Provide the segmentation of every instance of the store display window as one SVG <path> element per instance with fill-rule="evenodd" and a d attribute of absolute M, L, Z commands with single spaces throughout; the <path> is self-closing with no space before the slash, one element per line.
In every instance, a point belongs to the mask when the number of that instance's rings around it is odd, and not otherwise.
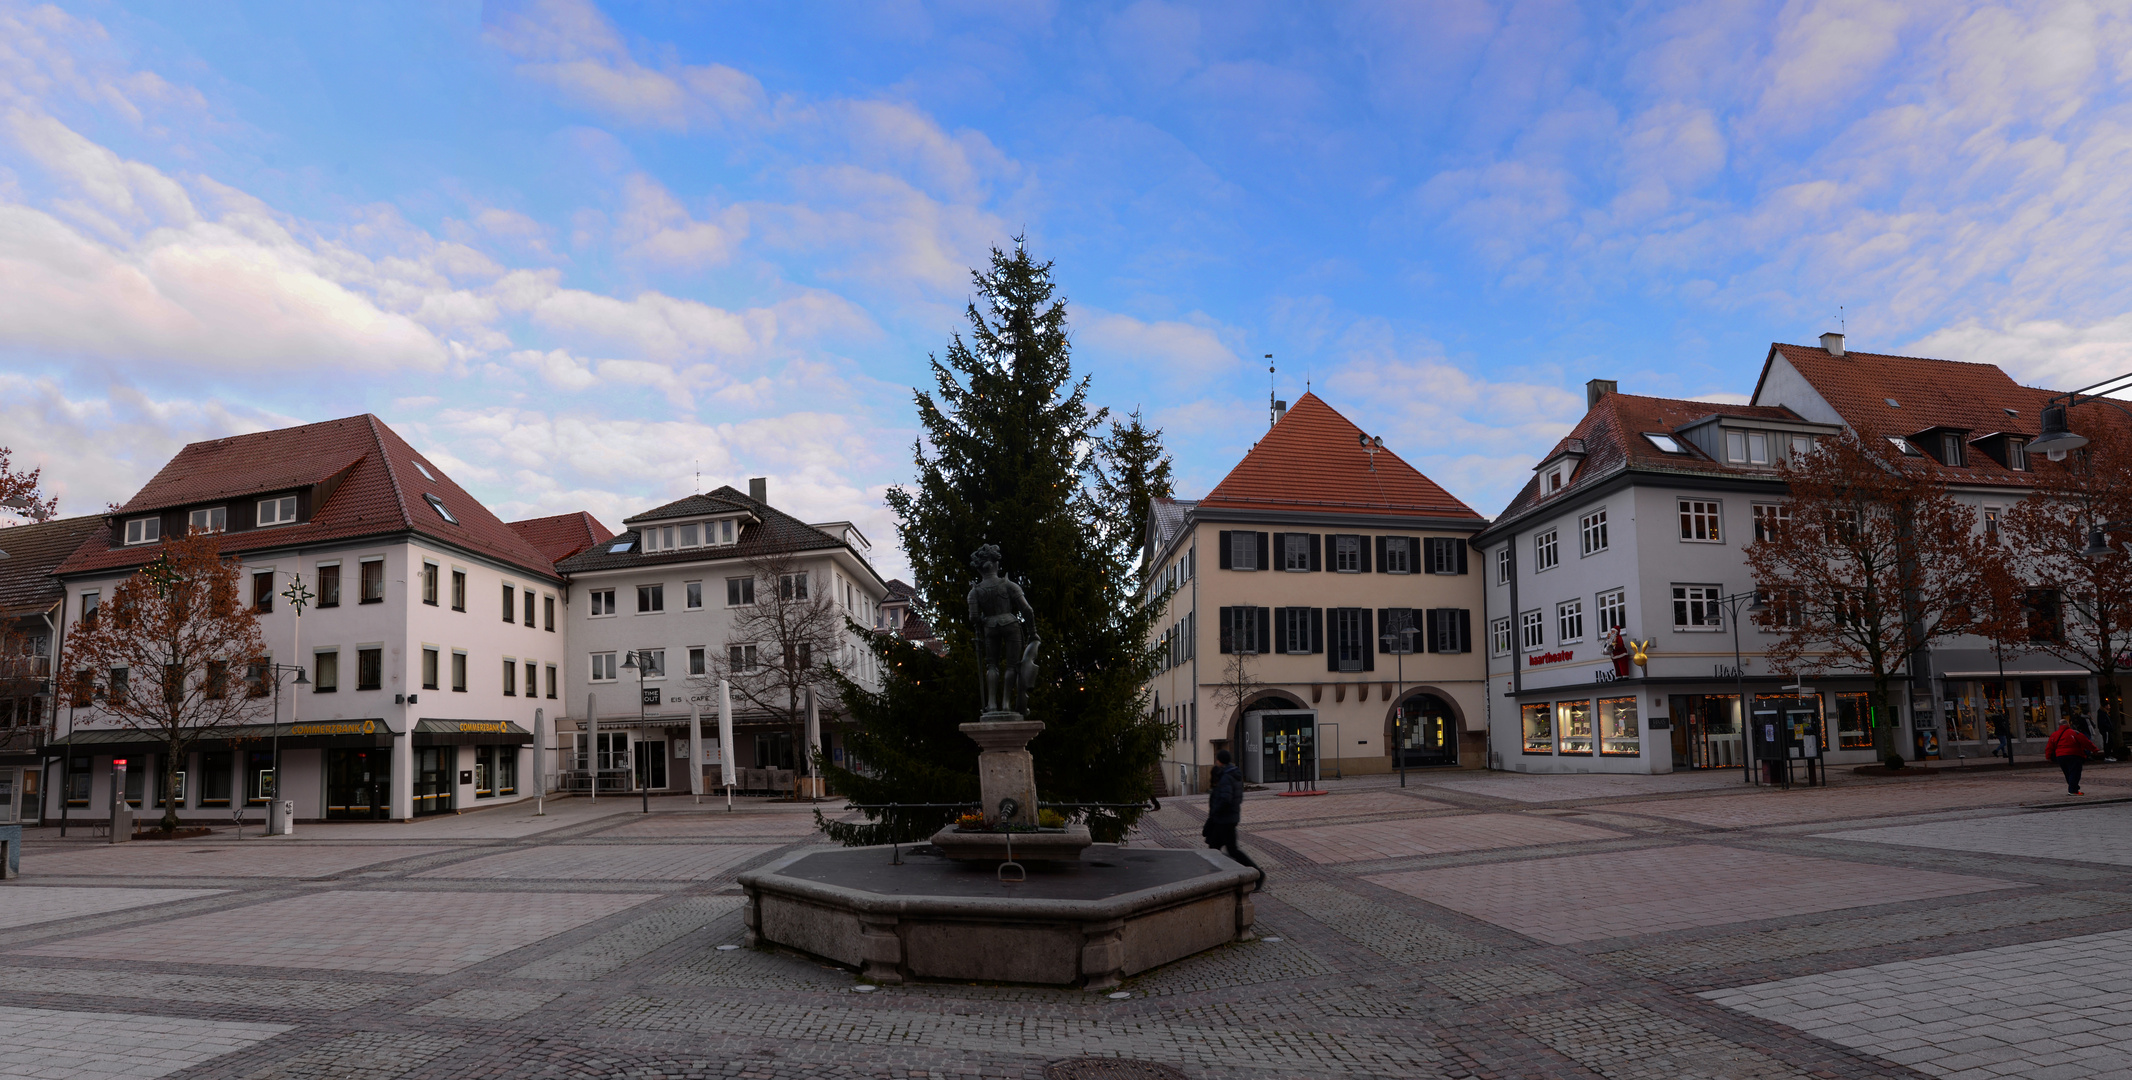
<path fill-rule="evenodd" d="M 1870 723 L 1871 694 L 1863 692 L 1845 692 L 1834 694 L 1837 703 L 1839 736 L 1838 749 L 1871 749 L 1873 745 Z"/>
<path fill-rule="evenodd" d="M 1593 751 L 1593 732 L 1590 699 L 1557 702 L 1557 722 L 1559 742 L 1559 753 L 1566 755 L 1590 755 Z"/>
<path fill-rule="evenodd" d="M 1598 700 L 1598 707 L 1600 734 L 1600 752 L 1604 755 L 1635 756 L 1640 754 L 1640 728 L 1637 697 L 1632 696 Z"/>
<path fill-rule="evenodd" d="M 1525 753 L 1552 754 L 1554 747 L 1551 706 L 1547 703 L 1534 703 L 1522 706 L 1523 749 Z"/>

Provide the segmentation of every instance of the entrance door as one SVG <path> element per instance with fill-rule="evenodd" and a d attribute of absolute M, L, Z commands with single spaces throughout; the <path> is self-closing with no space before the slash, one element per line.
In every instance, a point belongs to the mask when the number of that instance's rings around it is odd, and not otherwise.
<path fill-rule="evenodd" d="M 1458 762 L 1456 729 L 1449 706 L 1433 694 L 1413 694 L 1403 702 L 1405 722 L 1403 736 L 1397 734 L 1398 724 L 1395 719 L 1395 746 L 1394 767 L 1423 767 L 1456 766 Z"/>
<path fill-rule="evenodd" d="M 1704 769 L 1741 767 L 1745 760 L 1738 719 L 1739 700 L 1737 694 L 1711 694 L 1707 695 L 1672 695 L 1670 701 L 1669 712 L 1673 726 L 1674 760 L 1677 767 Z"/>
<path fill-rule="evenodd" d="M 1267 784 L 1292 781 L 1315 782 L 1319 776 L 1316 712 L 1305 710 L 1292 712 L 1270 711 L 1245 713 L 1245 780 Z"/>
<path fill-rule="evenodd" d="M 419 815 L 447 812 L 453 809 L 455 789 L 456 747 L 444 746 L 440 747 L 417 747 L 414 751 L 414 814 Z"/>
<path fill-rule="evenodd" d="M 327 750 L 327 799 L 325 816 L 329 819 L 384 819 L 390 814 L 390 751 L 385 749 Z"/>
<path fill-rule="evenodd" d="M 638 786 L 645 789 L 663 789 L 667 787 L 666 740 L 640 740 L 633 745 L 635 775 Z"/>

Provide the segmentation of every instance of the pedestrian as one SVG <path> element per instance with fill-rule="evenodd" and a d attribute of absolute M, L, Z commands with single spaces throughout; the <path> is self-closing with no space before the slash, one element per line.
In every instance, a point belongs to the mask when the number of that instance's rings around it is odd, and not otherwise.
<path fill-rule="evenodd" d="M 1993 714 L 1991 721 L 1993 732 L 1999 745 L 1994 749 L 1993 754 L 2004 758 L 2011 764 L 2012 755 L 2011 740 L 2011 720 L 2004 712 Z"/>
<path fill-rule="evenodd" d="M 2079 785 L 2085 759 L 2098 753 L 2093 742 L 2072 725 L 2072 717 L 2065 717 L 2047 742 L 2045 749 L 2046 759 L 2059 765 L 2065 776 L 2069 795 L 2084 795 Z"/>
<path fill-rule="evenodd" d="M 1264 871 L 1239 847 L 1237 835 L 1243 798 L 1243 781 L 1240 770 L 1233 765 L 1231 753 L 1226 748 L 1215 751 L 1216 765 L 1210 789 L 1207 818 L 1201 834 L 1210 848 L 1220 849 L 1235 862 L 1259 870 L 1261 886 L 1265 877 Z"/>

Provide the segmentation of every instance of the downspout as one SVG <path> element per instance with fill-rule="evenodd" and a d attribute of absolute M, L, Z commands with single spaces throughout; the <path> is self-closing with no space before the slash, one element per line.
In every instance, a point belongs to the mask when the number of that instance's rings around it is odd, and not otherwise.
<path fill-rule="evenodd" d="M 62 626 L 53 619 L 50 609 L 40 614 L 48 629 L 49 650 L 47 675 L 49 722 L 45 725 L 47 732 L 56 733 L 58 720 L 58 682 L 59 662 L 63 653 Z M 38 804 L 38 827 L 44 827 L 50 789 L 49 765 L 52 760 L 46 747 L 40 755 L 40 784 Z M 63 590 L 59 606 L 63 609 L 66 595 Z M 64 798 L 61 812 L 64 813 Z"/>
<path fill-rule="evenodd" d="M 1197 708 L 1201 691 L 1198 668 L 1197 641 L 1198 626 L 1197 619 L 1198 568 L 1196 558 L 1196 522 L 1192 522 L 1192 528 L 1186 531 L 1192 542 L 1187 549 L 1188 564 L 1191 570 L 1191 588 L 1192 604 L 1188 614 L 1190 621 L 1190 633 L 1186 636 L 1191 652 L 1191 681 L 1193 693 L 1190 697 L 1187 717 L 1193 760 L 1191 787 L 1197 789 L 1200 779 L 1200 744 Z"/>
<path fill-rule="evenodd" d="M 1484 764 L 1490 770 L 1494 769 L 1494 755 L 1492 709 L 1492 672 L 1488 670 L 1488 663 L 1492 656 L 1492 649 L 1484 652 L 1483 681 Z M 1488 596 L 1490 589 L 1485 580 L 1488 569 L 1485 548 L 1476 548 L 1481 556 L 1483 584 L 1480 626 L 1486 636 L 1490 625 L 1488 617 Z"/>

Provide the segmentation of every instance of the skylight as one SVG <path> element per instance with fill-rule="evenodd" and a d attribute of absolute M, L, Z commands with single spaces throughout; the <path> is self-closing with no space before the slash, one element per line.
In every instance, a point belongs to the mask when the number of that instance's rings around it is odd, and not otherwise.
<path fill-rule="evenodd" d="M 631 550 L 634 541 L 628 540 L 624 540 L 611 545 L 609 551 L 615 554 L 626 553 Z"/>
<path fill-rule="evenodd" d="M 449 523 L 458 524 L 458 520 L 444 504 L 440 497 L 433 494 L 424 493 L 424 498 L 440 516 L 444 520 Z"/>
<path fill-rule="evenodd" d="M 1668 454 L 1683 454 L 1687 452 L 1673 436 L 1661 433 L 1644 433 L 1644 437 L 1648 440 L 1659 450 Z"/>
<path fill-rule="evenodd" d="M 1900 436 L 1888 436 L 1887 441 L 1903 454 L 1910 456 L 1920 456 L 1922 452 L 1917 449 L 1906 439 Z"/>
<path fill-rule="evenodd" d="M 2008 407 L 2003 409 L 2005 414 L 2010 417 L 2017 417 L 2019 414 L 2018 409 Z"/>
<path fill-rule="evenodd" d="M 1889 407 L 1898 408 L 1902 407 L 1899 401 L 1891 397 L 1888 397 L 1883 399 Z"/>
<path fill-rule="evenodd" d="M 433 482 L 437 479 L 424 465 L 420 460 L 412 460 L 412 464 L 424 478 Z"/>

